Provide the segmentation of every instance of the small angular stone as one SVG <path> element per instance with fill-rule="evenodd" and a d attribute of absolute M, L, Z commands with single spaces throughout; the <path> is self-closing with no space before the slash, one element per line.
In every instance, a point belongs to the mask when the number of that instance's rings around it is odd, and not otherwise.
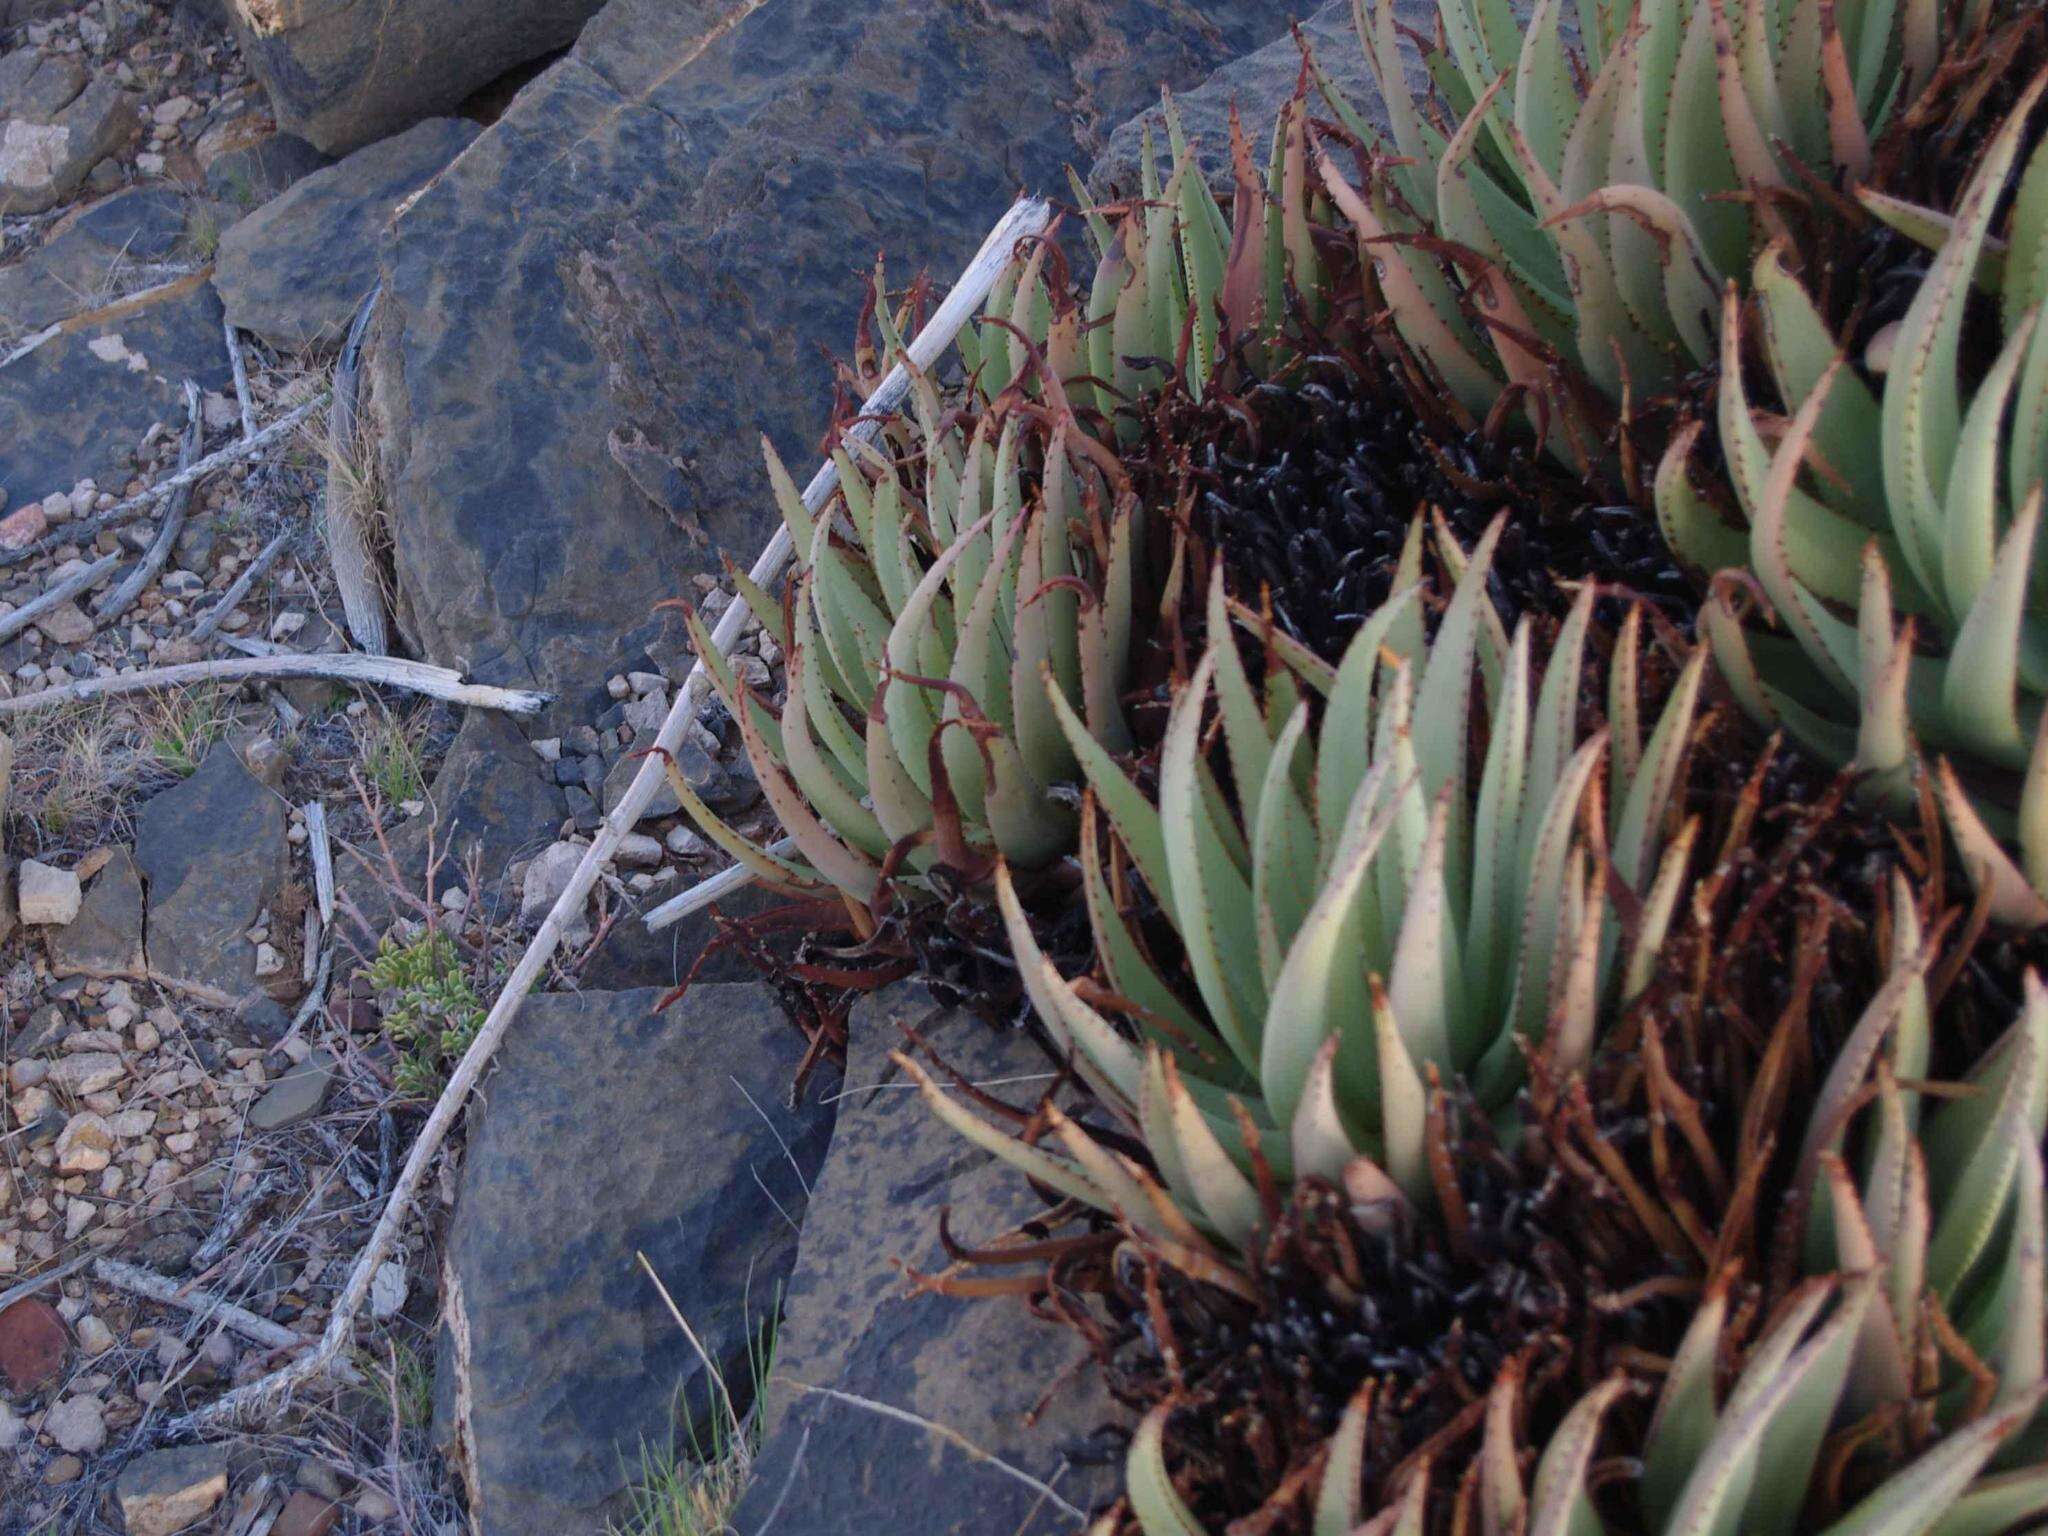
<path fill-rule="evenodd" d="M 152 1452 L 136 1458 L 125 1467 L 115 1487 L 128 1536 L 171 1536 L 192 1526 L 209 1514 L 225 1497 L 228 1485 L 227 1462 L 220 1446 L 190 1445 Z"/>
<path fill-rule="evenodd" d="M 82 898 L 78 877 L 73 871 L 58 869 L 32 859 L 26 859 L 21 863 L 19 879 L 19 909 L 21 922 L 38 925 L 68 925 L 77 915 Z"/>

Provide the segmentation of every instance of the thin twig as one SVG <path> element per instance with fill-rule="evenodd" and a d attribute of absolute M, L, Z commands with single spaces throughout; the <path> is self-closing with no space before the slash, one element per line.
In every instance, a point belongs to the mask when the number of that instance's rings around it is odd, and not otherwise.
<path fill-rule="evenodd" d="M 249 389 L 246 366 L 237 331 L 232 323 L 224 319 L 223 328 L 226 347 L 230 360 L 234 387 L 240 415 L 243 441 L 247 441 L 256 435 L 253 406 Z"/>
<path fill-rule="evenodd" d="M 153 486 L 78 525 L 67 525 L 63 530 L 15 551 L 0 551 L 0 566 L 12 565 L 65 543 L 89 540 L 104 529 L 132 519 L 163 498 L 227 466 L 253 456 L 288 435 L 327 400 L 324 388 L 249 439 L 242 439 L 220 449 Z"/>
<path fill-rule="evenodd" d="M 56 585 L 0 620 L 0 640 L 8 639 L 69 599 L 99 584 L 119 565 L 124 557 L 118 549 L 74 571 Z"/>
<path fill-rule="evenodd" d="M 745 866 L 736 864 L 707 877 L 665 901 L 645 914 L 643 921 L 649 931 L 659 932 L 751 883 L 753 873 Z M 777 854 L 789 852 L 796 847 L 793 839 L 786 836 L 770 844 L 767 851 Z"/>
<path fill-rule="evenodd" d="M 183 1287 L 162 1276 L 119 1260 L 103 1257 L 93 1262 L 93 1275 L 104 1282 L 163 1305 L 174 1307 L 202 1317 L 217 1318 L 224 1326 L 257 1343 L 279 1350 L 300 1350 L 313 1342 L 310 1338 L 209 1293 Z M 336 1364 L 336 1375 L 346 1368 L 353 1379 L 353 1369 Z"/>
<path fill-rule="evenodd" d="M 185 525 L 195 484 L 189 483 L 173 493 L 159 529 L 141 559 L 117 587 L 94 603 L 94 617 L 99 625 L 109 625 L 131 607 L 167 563 L 175 543 Z M 188 417 L 187 430 L 180 449 L 179 469 L 186 469 L 197 459 L 204 433 L 203 414 L 198 387 L 189 379 L 184 386 Z"/>
<path fill-rule="evenodd" d="M 103 696 L 212 682 L 237 682 L 253 678 L 312 678 L 395 687 L 454 704 L 524 715 L 538 713 L 550 700 L 550 694 L 466 682 L 457 671 L 421 662 L 348 653 L 292 653 L 275 655 L 208 660 L 88 679 L 0 701 L 0 716 L 14 715 L 55 704 Z"/>
<path fill-rule="evenodd" d="M 18 1283 L 0 1292 L 0 1312 L 4 1312 L 15 1303 L 65 1278 L 83 1268 L 92 1260 L 92 1254 L 81 1255 Z"/>
<path fill-rule="evenodd" d="M 235 609 L 253 585 L 274 563 L 296 531 L 288 528 L 274 537 L 242 570 L 218 603 L 207 611 L 194 628 L 192 638 L 197 641 L 209 638 Z"/>
<path fill-rule="evenodd" d="M 322 923 L 330 926 L 333 920 L 335 883 L 330 836 L 323 802 L 316 799 L 307 803 L 303 810 L 309 854 L 315 878 L 316 898 Z"/>
<path fill-rule="evenodd" d="M 590 890 L 625 834 L 635 827 L 664 777 L 660 754 L 677 752 L 709 689 L 709 674 L 701 659 L 693 667 L 655 738 L 656 752 L 649 755 L 603 825 L 495 999 L 491 1011 L 454 1070 L 414 1144 L 378 1222 L 334 1304 L 320 1348 L 272 1375 L 240 1387 L 180 1422 L 183 1428 L 233 1418 L 279 1402 L 339 1357 L 375 1274 L 465 1101 L 571 925 L 579 917 Z M 909 391 L 910 369 L 929 370 L 985 298 L 1021 241 L 1044 231 L 1053 216 L 1048 203 L 1021 197 L 996 225 L 944 303 L 907 350 L 907 365 L 899 362 L 867 401 L 847 437 L 864 442 L 878 435 L 882 417 L 896 408 Z M 786 526 L 778 529 L 752 567 L 756 583 L 772 583 L 791 555 L 792 541 Z M 750 614 L 745 598 L 736 598 L 720 617 L 712 638 L 723 654 L 730 654 Z M 814 511 L 822 507 L 838 483 L 837 466 L 828 460 L 804 490 L 803 502 Z"/>
<path fill-rule="evenodd" d="M 1072 1519 L 1085 1522 L 1086 1514 L 1057 1493 L 1050 1485 L 976 1445 L 957 1430 L 904 1409 L 836 1389 L 784 1379 L 788 1384 L 807 1394 L 822 1396 L 926 1431 L 958 1449 L 971 1460 L 987 1465 L 1035 1491 Z"/>

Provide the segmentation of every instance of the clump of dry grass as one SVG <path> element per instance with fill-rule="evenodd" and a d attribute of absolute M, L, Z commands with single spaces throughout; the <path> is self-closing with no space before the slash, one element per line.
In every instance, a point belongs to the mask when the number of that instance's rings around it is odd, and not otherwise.
<path fill-rule="evenodd" d="M 177 779 L 191 775 L 230 720 L 225 700 L 217 687 L 195 687 L 121 698 L 101 698 L 68 703 L 23 716 L 13 724 L 15 759 L 8 813 L 16 843 L 39 852 L 86 848 L 129 836 L 132 807 Z"/>

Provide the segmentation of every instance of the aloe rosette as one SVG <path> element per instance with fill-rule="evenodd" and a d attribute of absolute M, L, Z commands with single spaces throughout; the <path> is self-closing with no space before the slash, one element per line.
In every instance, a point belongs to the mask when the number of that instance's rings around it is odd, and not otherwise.
<path fill-rule="evenodd" d="M 1427 115 L 1407 84 L 1392 0 L 1354 0 L 1368 64 L 1386 104 L 1398 162 L 1352 213 L 1383 255 L 1388 299 L 1405 340 L 1436 367 L 1446 387 L 1482 414 L 1506 380 L 1531 377 L 1533 338 L 1579 366 L 1613 401 L 1642 400 L 1718 359 L 1715 322 L 1722 279 L 1746 273 L 1760 245 L 1782 234 L 1807 178 L 1857 177 L 1869 165 L 1871 136 L 1896 108 L 1903 83 L 1926 83 L 1938 56 L 1943 10 L 1931 0 L 1651 0 L 1612 5 L 1576 4 L 1571 28 L 1561 0 L 1538 0 L 1521 26 L 1505 0 L 1439 0 L 1441 40 L 1422 59 L 1448 120 Z M 1479 293 L 1476 314 L 1464 314 L 1422 232 L 1445 237 L 1506 278 L 1507 293 Z M 1367 143 L 1379 136 L 1326 85 L 1346 123 Z M 1977 0 L 1961 18 L 1974 27 L 1989 0 Z"/>
<path fill-rule="evenodd" d="M 2017 1018 L 1958 1084 L 1937 1095 L 1924 1082 L 1931 1048 L 1927 973 L 1936 956 L 1901 880 L 1895 880 L 1890 968 L 1829 1066 L 1798 1150 L 1792 1185 L 1809 1200 L 1803 1232 L 1794 1230 L 1805 1274 L 1752 1326 L 1731 1265 L 1711 1277 L 1657 1387 L 1646 1430 L 1609 1428 L 1615 1405 L 1650 1392 L 1636 1376 L 1617 1370 L 1568 1408 L 1532 1459 L 1516 1439 L 1525 1369 L 1513 1364 L 1491 1383 L 1476 1456 L 1481 1532 L 1579 1536 L 1626 1532 L 1854 1536 L 1994 1536 L 2048 1513 L 2048 1290 L 2041 1139 L 2048 1126 L 2048 992 L 2030 972 Z M 1466 1479 L 1421 1464 L 1402 1487 L 1370 1491 L 1362 1473 L 1375 1398 L 1369 1386 L 1347 1408 L 1328 1447 L 1315 1496 L 1314 1536 L 1423 1536 L 1436 1495 L 1449 1500 Z M 1126 1468 L 1129 1503 L 1144 1536 L 1202 1536 L 1204 1529 L 1172 1485 L 1165 1449 L 1172 1402 L 1155 1407 L 1135 1433 Z M 1591 1479 L 1596 1450 L 1635 1457 L 1639 1474 L 1595 1504 Z M 1626 1432 L 1642 1438 L 1626 1448 L 1601 1439 Z"/>
<path fill-rule="evenodd" d="M 967 383 L 949 394 L 931 377 L 914 378 L 911 410 L 888 423 L 878 450 L 838 450 L 839 491 L 814 518 L 770 447 L 767 478 L 796 553 L 787 612 L 788 691 L 779 710 L 746 692 L 693 616 L 690 630 L 792 849 L 775 852 L 737 833 L 673 774 L 677 798 L 706 834 L 773 890 L 845 896 L 860 923 L 885 886 L 916 899 L 940 873 L 974 886 L 998 858 L 1026 870 L 1071 852 L 1077 817 L 1058 787 L 1079 774 L 1064 710 L 1092 745 L 1117 751 L 1129 744 L 1122 712 L 1146 586 L 1147 512 L 1131 491 L 1115 447 L 1138 432 L 1134 406 L 1166 389 L 1201 390 L 1272 359 L 1293 305 L 1313 306 L 1324 274 L 1311 242 L 1303 124 L 1283 116 L 1263 181 L 1240 134 L 1232 138 L 1238 187 L 1227 215 L 1207 185 L 1169 103 L 1170 178 L 1160 186 L 1147 139 L 1144 200 L 1112 214 L 1085 206 L 1086 228 L 1100 255 L 1085 297 L 1069 290 L 1059 249 L 1048 239 L 1022 250 L 994 287 L 978 324 L 957 338 Z M 883 368 L 903 359 L 902 338 L 878 280 L 874 306 Z M 784 606 L 740 576 L 738 586 L 757 614 L 776 615 Z"/>
<path fill-rule="evenodd" d="M 1148 1148 L 1163 1184 L 1062 1122 L 1064 1156 L 1014 1141 L 926 1082 L 928 1099 L 950 1123 L 1050 1183 L 1189 1253 L 1247 1250 L 1261 1224 L 1256 1161 L 1283 1179 L 1318 1174 L 1389 1208 L 1431 1200 L 1424 1148 L 1431 1082 L 1465 1078 L 1485 1107 L 1507 1109 L 1523 1079 L 1526 1050 L 1565 1074 L 1583 1065 L 1611 1008 L 1643 985 L 1671 918 L 1695 829 L 1664 835 L 1690 742 L 1706 654 L 1690 654 L 1653 725 L 1643 716 L 1637 619 L 1624 625 L 1607 678 L 1608 725 L 1587 735 L 1580 724 L 1594 592 L 1583 588 L 1539 674 L 1530 619 L 1505 635 L 1485 588 L 1503 517 L 1468 554 L 1440 535 L 1441 555 L 1460 574 L 1431 639 L 1425 639 L 1419 519 L 1392 599 L 1367 621 L 1334 669 L 1278 636 L 1262 691 L 1242 664 L 1220 582 L 1209 593 L 1210 644 L 1174 703 L 1160 750 L 1157 799 L 1144 792 L 1070 709 L 1058 708 L 1091 794 L 1115 832 L 1112 858 L 1088 826 L 1080 847 L 1101 978 L 1066 979 L 1043 955 L 1003 870 L 996 886 L 1024 983 L 1040 1017 L 1107 1105 Z M 1156 969 L 1126 911 L 1135 874 L 1182 946 L 1191 998 Z M 1489 700 L 1483 753 L 1469 701 L 1477 681 Z M 1609 893 L 1619 888 L 1633 910 L 1625 932 Z"/>
<path fill-rule="evenodd" d="M 2048 682 L 2048 591 L 2036 574 L 2044 472 L 2048 472 L 2048 328 L 2040 323 L 2048 286 L 2048 147 L 2037 147 L 2019 180 L 2000 239 L 1995 227 L 2044 78 L 2033 83 L 1991 141 L 1951 215 L 1868 198 L 1884 218 L 1939 245 L 1873 382 L 1850 363 L 1776 245 L 1754 267 L 1756 333 L 1789 424 L 1759 408 L 1737 368 L 1724 371 L 1717 417 L 1719 447 L 1749 527 L 1731 530 L 1697 498 L 1686 471 L 1697 430 L 1678 437 L 1658 476 L 1658 513 L 1676 550 L 1706 571 L 1746 565 L 1782 634 L 1743 625 L 1738 582 L 1723 578 L 1702 616 L 1725 674 L 1754 715 L 1784 725 L 1819 756 L 1866 771 L 1876 793 L 1902 806 L 1921 750 L 1933 755 L 1933 781 L 1970 873 L 1990 890 L 1998 918 L 2031 926 L 2048 920 L 2048 753 L 2040 734 Z M 1967 308 L 1996 299 L 2004 343 L 1970 393 L 1960 364 Z M 1722 303 L 1723 348 L 1734 357 L 1744 338 L 1743 307 L 1731 293 Z"/>

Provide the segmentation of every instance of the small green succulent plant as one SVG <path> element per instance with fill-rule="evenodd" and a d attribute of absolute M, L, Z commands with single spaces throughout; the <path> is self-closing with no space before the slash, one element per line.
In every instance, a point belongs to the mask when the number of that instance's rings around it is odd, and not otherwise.
<path fill-rule="evenodd" d="M 1898 809 L 1908 803 L 1920 751 L 1933 756 L 1933 782 L 1970 874 L 1989 890 L 1998 919 L 2032 926 L 2048 921 L 2048 753 L 2040 734 L 2048 688 L 2048 599 L 2037 542 L 2048 453 L 2048 329 L 2039 322 L 2048 290 L 2048 146 L 2037 147 L 2006 203 L 2028 116 L 2048 84 L 2036 79 L 1991 141 L 1952 215 L 1886 204 L 1887 219 L 1929 233 L 1939 246 L 1904 318 L 1883 339 L 1882 375 L 1873 382 L 1847 359 L 1777 245 L 1758 258 L 1753 281 L 1762 352 L 1789 423 L 1756 405 L 1738 367 L 1724 370 L 1717 422 L 1719 448 L 1749 527 L 1732 530 L 1697 497 L 1686 469 L 1698 432 L 1679 436 L 1658 476 L 1658 513 L 1675 549 L 1702 570 L 1746 566 L 1754 581 L 1722 578 L 1702 615 L 1723 670 L 1753 714 L 1786 727 L 1812 752 L 1868 773 L 1873 790 Z M 1967 310 L 1996 301 L 2004 344 L 1972 390 L 1961 363 Z M 1744 337 L 1743 307 L 1731 291 L 1722 304 L 1723 351 L 1735 357 Z M 1758 591 L 1781 633 L 1745 625 L 1741 589 Z"/>
<path fill-rule="evenodd" d="M 1486 589 L 1503 515 L 1469 554 L 1440 534 L 1440 554 L 1459 579 L 1426 641 L 1419 518 L 1393 596 L 1363 627 L 1334 669 L 1275 634 L 1262 690 L 1242 663 L 1220 577 L 1209 596 L 1209 646 L 1171 708 L 1152 797 L 1054 700 L 1091 792 L 1115 833 L 1108 861 L 1091 826 L 1081 840 L 1084 888 L 1102 975 L 1076 984 L 1044 956 L 1003 869 L 996 886 L 1025 987 L 1041 1019 L 1105 1104 L 1149 1149 L 1175 1213 L 1143 1175 L 1063 1123 L 1066 1160 L 998 1134 L 927 1082 L 928 1098 L 948 1121 L 1050 1184 L 1190 1250 L 1252 1248 L 1261 1220 L 1255 1162 L 1282 1178 L 1321 1174 L 1368 1203 L 1429 1203 L 1424 1131 L 1432 1082 L 1465 1079 L 1485 1108 L 1506 1112 L 1524 1079 L 1525 1051 L 1565 1074 L 1582 1067 L 1610 1010 L 1643 984 L 1671 919 L 1694 829 L 1666 830 L 1692 739 L 1706 653 L 1687 657 L 1654 724 L 1645 729 L 1638 618 L 1624 625 L 1606 680 L 1607 726 L 1587 733 L 1580 720 L 1595 591 L 1583 588 L 1539 674 L 1529 618 L 1507 636 Z M 1160 973 L 1130 916 L 1134 871 L 1183 951 L 1192 998 Z M 1474 686 L 1488 699 L 1484 729 L 1474 717 Z"/>

